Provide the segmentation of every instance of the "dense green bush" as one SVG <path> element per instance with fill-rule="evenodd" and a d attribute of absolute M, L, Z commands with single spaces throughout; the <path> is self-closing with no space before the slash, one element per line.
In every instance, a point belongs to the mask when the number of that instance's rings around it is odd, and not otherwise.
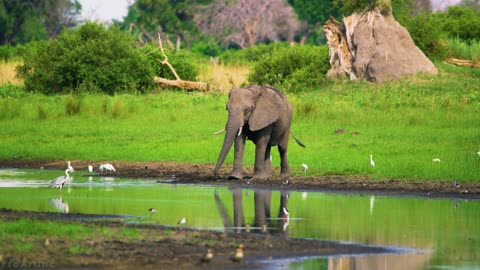
<path fill-rule="evenodd" d="M 31 49 L 26 51 L 24 57 L 24 64 L 17 69 L 19 77 L 24 78 L 26 90 L 47 94 L 91 92 L 100 92 L 111 94 L 122 92 L 145 92 L 153 86 L 153 71 L 147 63 L 147 58 L 139 49 L 135 48 L 133 40 L 128 34 L 114 27 L 108 28 L 100 24 L 87 22 L 86 24 L 74 29 L 65 29 L 56 39 L 46 42 L 33 43 Z"/>
<path fill-rule="evenodd" d="M 463 6 L 453 6 L 442 12 L 433 14 L 437 22 L 436 27 L 440 29 L 445 33 L 447 37 L 452 38 L 457 38 L 468 41 L 480 41 L 480 10 L 475 10 L 471 7 Z"/>
<path fill-rule="evenodd" d="M 288 43 L 282 42 L 276 42 L 268 44 L 258 44 L 254 46 L 248 48 L 240 49 L 230 49 L 225 51 L 221 54 L 219 58 L 222 63 L 231 64 L 242 64 L 255 62 L 261 59 L 263 55 L 270 53 L 274 50 L 279 50 L 277 49 L 288 47 Z"/>
<path fill-rule="evenodd" d="M 446 55 L 446 50 L 447 46 L 444 40 L 445 38 L 444 34 L 438 26 L 438 21 L 433 17 L 432 13 L 424 12 L 412 17 L 403 20 L 402 24 L 406 27 L 410 34 L 416 46 L 420 49 L 431 59 L 443 59 Z"/>
<path fill-rule="evenodd" d="M 303 46 L 292 46 L 276 50 L 269 54 L 265 54 L 253 67 L 248 77 L 249 83 L 266 84 L 274 86 L 290 92 L 296 92 L 308 89 L 313 89 L 326 82 L 326 73 L 330 67 L 329 60 L 328 50 L 327 46 L 312 46 L 307 45 Z"/>
<path fill-rule="evenodd" d="M 171 50 L 165 49 L 165 53 L 168 57 L 168 61 L 174 68 L 179 77 L 183 80 L 187 80 L 194 81 L 198 75 L 198 68 L 195 63 L 196 63 L 195 55 L 189 51 L 181 50 Z M 173 73 L 170 68 L 166 65 L 161 63 L 165 58 L 162 54 L 158 47 L 150 44 L 147 44 L 141 49 L 142 53 L 146 55 L 149 67 L 153 70 L 155 75 L 160 77 L 173 80 L 176 79 Z"/>
<path fill-rule="evenodd" d="M 447 40 L 448 48 L 448 57 L 452 57 L 456 58 L 476 60 L 480 60 L 480 41 L 472 41 L 468 42 L 460 39 L 458 38 L 451 38 Z"/>

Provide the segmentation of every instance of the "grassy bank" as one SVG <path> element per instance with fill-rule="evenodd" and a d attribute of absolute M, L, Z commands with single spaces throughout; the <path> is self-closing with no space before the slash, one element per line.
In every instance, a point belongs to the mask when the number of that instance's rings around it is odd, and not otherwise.
<path fill-rule="evenodd" d="M 374 178 L 405 178 L 480 181 L 480 157 L 476 154 L 480 149 L 480 71 L 439 64 L 440 75 L 433 77 L 419 77 L 381 84 L 336 82 L 316 91 L 288 96 L 295 108 L 292 130 L 308 147 L 303 149 L 291 141 L 289 151 L 289 160 L 295 174 L 357 174 L 370 175 Z M 128 95 L 107 96 L 99 95 L 69 96 L 47 96 L 17 92 L 13 95 L 5 94 L 0 98 L 0 119 L 2 127 L 0 131 L 0 158 L 41 159 L 122 160 L 147 160 L 205 163 L 215 163 L 223 139 L 222 135 L 213 136 L 213 132 L 223 128 L 227 115 L 224 107 L 228 96 L 224 93 L 189 93 L 178 91 L 165 91 L 144 96 Z M 246 150 L 245 165 L 252 165 L 254 145 L 249 143 Z M 368 164 L 371 153 L 377 165 L 374 169 Z M 273 164 L 278 166 L 279 159 L 276 150 L 273 155 Z M 309 170 L 305 173 L 301 168 L 302 163 L 308 164 Z M 438 157 L 442 162 L 431 162 Z M 231 155 L 225 162 L 231 163 Z"/>

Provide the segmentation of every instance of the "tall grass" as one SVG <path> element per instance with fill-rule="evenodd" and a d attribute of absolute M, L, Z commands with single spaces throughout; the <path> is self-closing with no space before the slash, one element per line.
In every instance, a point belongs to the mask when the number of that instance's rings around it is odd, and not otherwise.
<path fill-rule="evenodd" d="M 3 85 L 8 83 L 17 85 L 23 83 L 22 81 L 16 78 L 16 74 L 15 69 L 16 66 L 21 65 L 21 62 L 17 61 L 10 61 L 6 62 L 4 61 L 0 61 L 0 85 Z"/>
<path fill-rule="evenodd" d="M 475 60 L 480 60 L 480 41 L 471 41 L 467 43 L 467 42 L 457 38 L 447 39 L 447 43 L 449 51 L 449 56 L 455 58 Z"/>
<path fill-rule="evenodd" d="M 248 75 L 249 70 L 249 66 L 245 64 L 243 65 L 236 65 L 214 64 L 204 64 L 199 65 L 199 80 L 213 84 L 219 90 L 223 92 L 229 91 L 232 87 L 240 87 L 245 81 Z"/>
<path fill-rule="evenodd" d="M 369 175 L 373 178 L 447 179 L 480 181 L 480 158 L 476 153 L 480 148 L 480 71 L 440 64 L 440 74 L 434 77 L 420 76 L 379 84 L 343 82 L 332 83 L 314 91 L 288 95 L 295 109 L 292 130 L 308 147 L 299 147 L 292 141 L 289 148 L 289 160 L 295 174 L 354 174 Z M 156 94 L 144 95 L 120 95 L 112 96 L 88 94 L 81 96 L 46 96 L 26 93 L 22 96 L 0 97 L 0 158 L 49 159 L 168 161 L 202 163 L 215 163 L 224 136 L 215 136 L 211 134 L 225 125 L 227 114 L 225 107 L 227 96 L 225 92 L 201 93 L 191 93 L 162 91 Z M 248 142 L 244 164 L 251 166 L 254 160 L 254 145 Z M 273 165 L 278 166 L 280 157 L 273 151 Z M 369 166 L 370 153 L 378 165 L 374 168 Z M 310 170 L 303 172 L 301 168 L 302 163 L 308 164 Z M 231 152 L 226 164 L 231 163 L 232 157 Z M 441 162 L 431 162 L 435 158 L 439 158 Z"/>

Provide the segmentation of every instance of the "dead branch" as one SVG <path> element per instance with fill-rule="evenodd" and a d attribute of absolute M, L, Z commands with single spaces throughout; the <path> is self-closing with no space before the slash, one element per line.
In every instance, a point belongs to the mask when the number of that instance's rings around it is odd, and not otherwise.
<path fill-rule="evenodd" d="M 182 88 L 182 89 L 193 90 L 207 91 L 211 89 L 211 87 L 208 83 L 202 82 L 187 81 L 179 80 L 171 80 L 159 77 L 154 77 L 154 81 L 161 86 L 170 87 L 172 86 Z"/>
<path fill-rule="evenodd" d="M 162 53 L 162 55 L 166 58 L 162 61 L 158 61 L 163 65 L 167 65 L 169 67 L 176 79 L 177 80 L 181 80 L 177 73 L 173 67 L 168 61 L 168 58 L 165 53 L 163 48 L 161 38 L 160 33 L 158 33 L 158 40 L 160 49 Z"/>
<path fill-rule="evenodd" d="M 172 65 L 168 61 L 168 57 L 165 53 L 163 47 L 160 33 L 158 33 L 158 38 L 159 48 L 153 51 L 148 53 L 147 55 L 152 53 L 158 50 L 160 50 L 165 59 L 162 61 L 159 60 L 157 61 L 163 65 L 167 65 L 172 72 L 176 79 L 175 80 L 171 80 L 159 77 L 154 77 L 154 82 L 162 86 L 169 87 L 173 86 L 189 90 L 196 90 L 207 91 L 210 89 L 210 85 L 208 83 L 200 82 L 187 81 L 181 80 L 179 76 Z"/>
<path fill-rule="evenodd" d="M 473 61 L 475 60 L 469 60 L 453 58 L 449 58 L 445 60 L 447 63 L 459 66 L 476 68 L 480 68 L 480 62 L 479 60 Z"/>

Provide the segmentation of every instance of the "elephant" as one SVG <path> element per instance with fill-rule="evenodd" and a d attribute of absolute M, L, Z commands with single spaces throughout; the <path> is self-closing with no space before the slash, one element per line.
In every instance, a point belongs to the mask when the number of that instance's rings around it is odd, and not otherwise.
<path fill-rule="evenodd" d="M 228 179 L 243 179 L 242 166 L 246 138 L 250 140 L 256 145 L 255 151 L 254 179 L 267 179 L 272 176 L 270 153 L 272 146 L 277 146 L 280 154 L 281 176 L 287 178 L 290 174 L 290 170 L 287 158 L 287 150 L 289 135 L 291 134 L 295 140 L 300 146 L 305 147 L 305 145 L 296 138 L 290 130 L 293 110 L 291 105 L 286 96 L 279 90 L 270 86 L 251 85 L 244 88 L 233 88 L 229 93 L 228 101 L 226 107 L 228 111 L 228 119 L 224 131 L 226 132 L 221 150 L 214 169 L 214 174 L 218 175 L 219 170 L 233 143 L 234 145 L 234 153 L 233 170 Z"/>

